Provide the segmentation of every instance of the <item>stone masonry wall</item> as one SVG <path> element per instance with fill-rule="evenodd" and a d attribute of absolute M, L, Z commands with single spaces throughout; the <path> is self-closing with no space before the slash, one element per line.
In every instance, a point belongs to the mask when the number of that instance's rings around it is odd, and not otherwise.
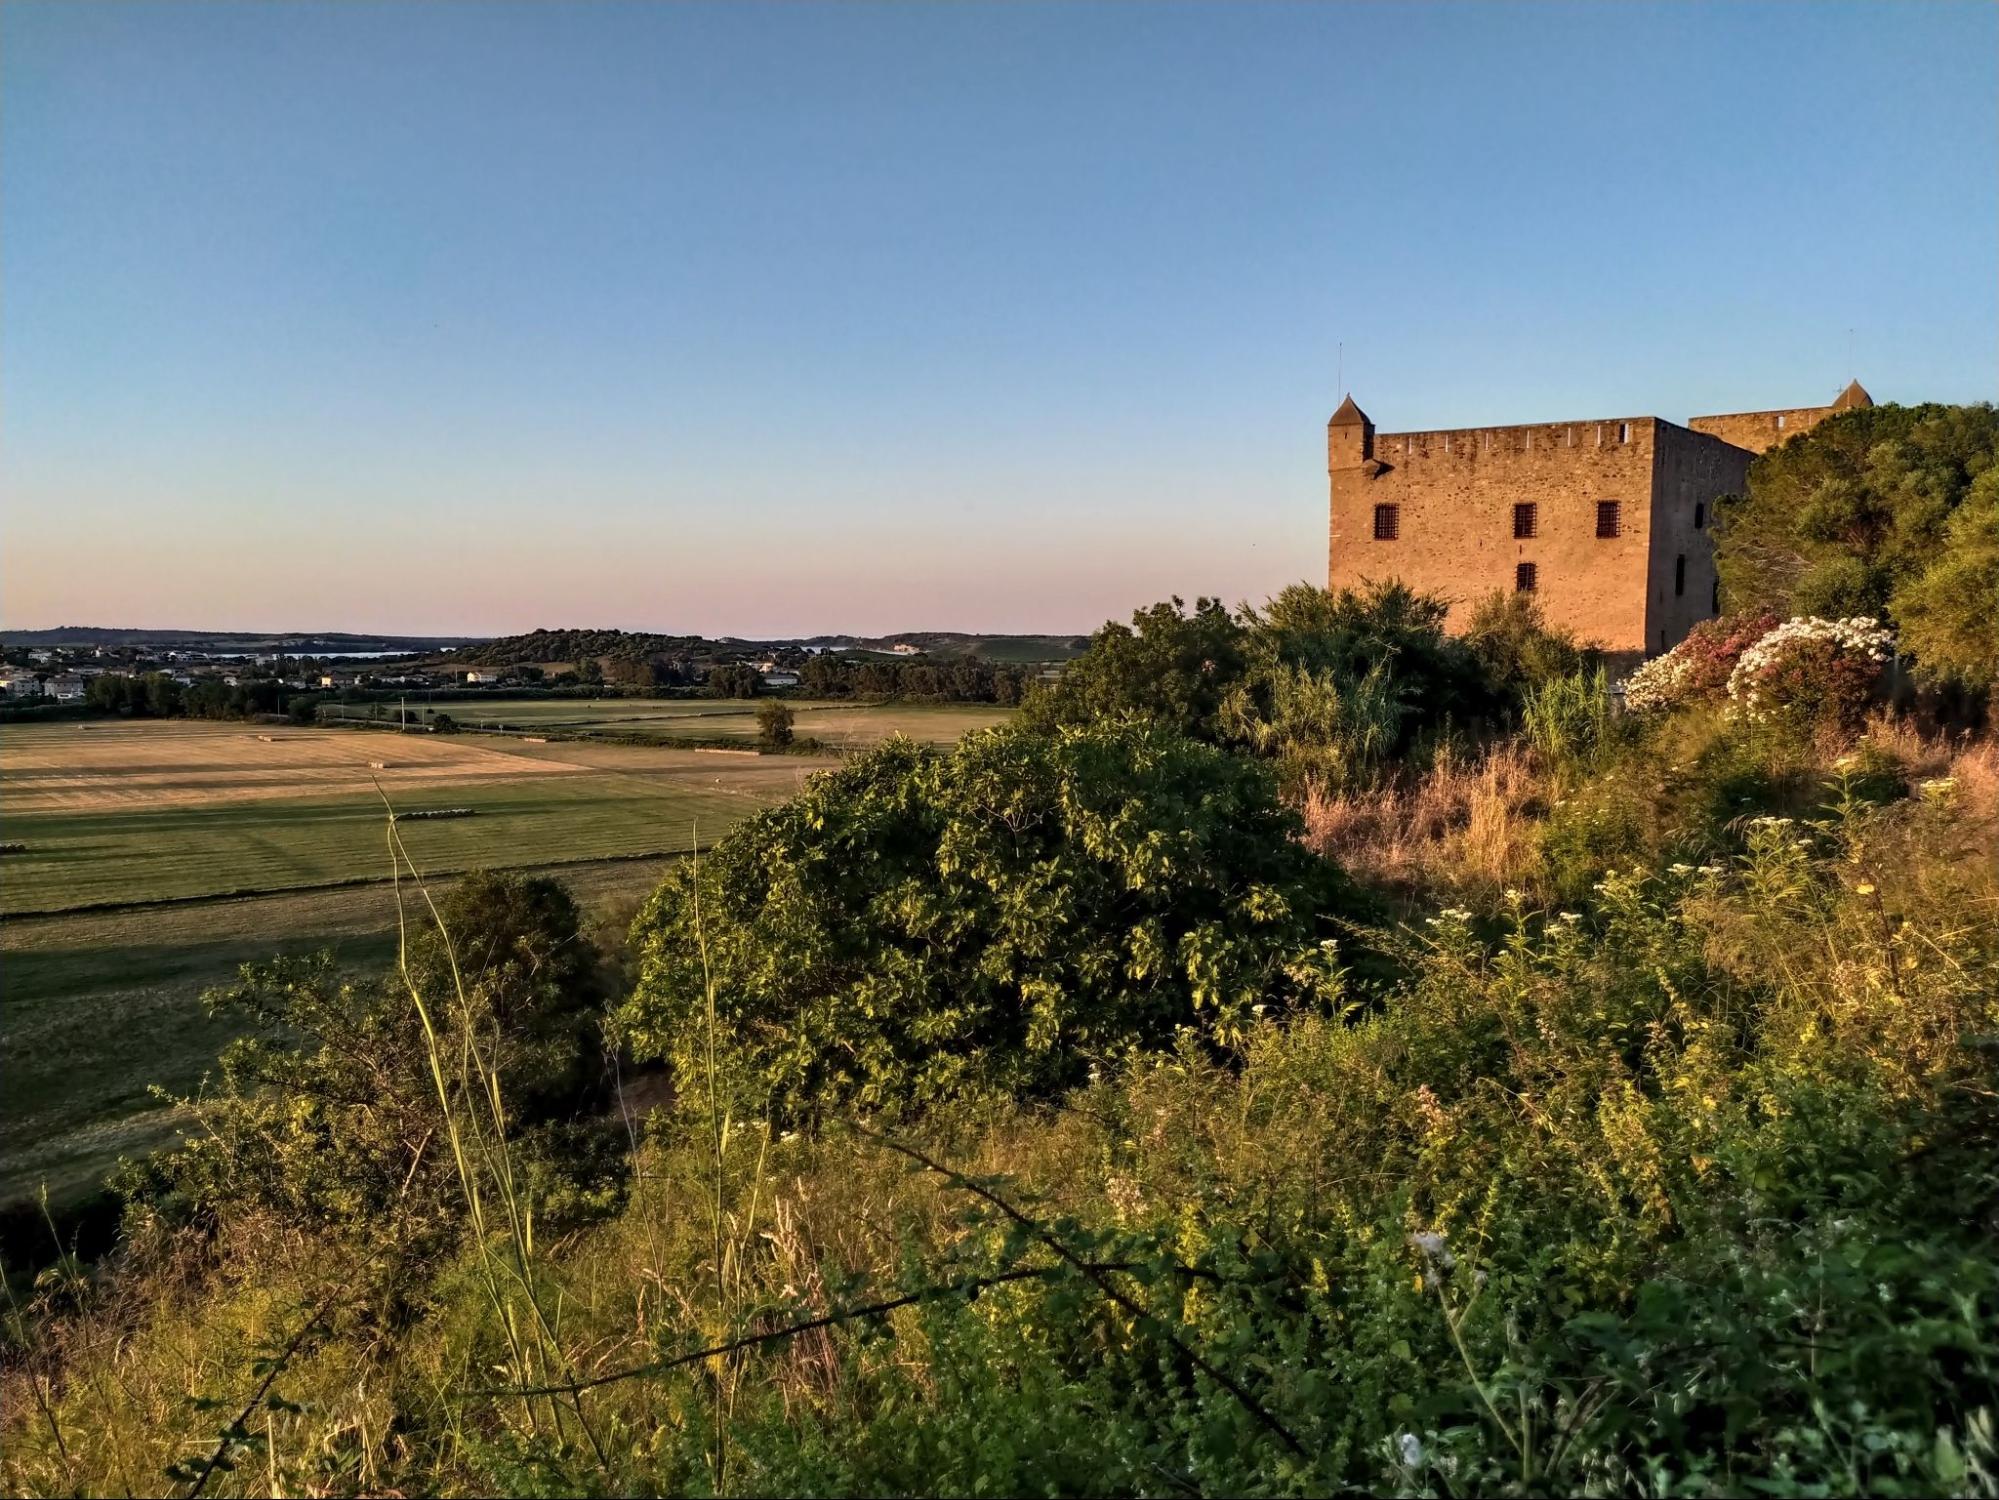
<path fill-rule="evenodd" d="M 1835 411 L 1833 406 L 1812 407 L 1692 417 L 1687 424 L 1687 430 L 1709 435 L 1754 454 L 1759 454 L 1810 429 Z"/>
<path fill-rule="evenodd" d="M 1471 606 L 1494 590 L 1512 592 L 1519 561 L 1537 564 L 1536 598 L 1547 620 L 1615 652 L 1643 651 L 1658 634 L 1649 617 L 1654 579 L 1647 551 L 1655 523 L 1655 437 L 1664 424 L 1645 418 L 1374 435 L 1371 464 L 1361 464 L 1353 427 L 1330 429 L 1329 584 L 1336 588 L 1395 577 L 1451 599 L 1450 628 L 1462 630 Z M 1399 537 L 1393 541 L 1373 540 L 1374 507 L 1385 502 L 1399 505 Z M 1621 501 L 1621 534 L 1612 540 L 1595 536 L 1598 500 Z M 1537 536 L 1515 540 L 1512 507 L 1529 500 L 1537 505 Z M 1704 608 L 1711 596 L 1711 580 L 1697 600 Z"/>
<path fill-rule="evenodd" d="M 1753 454 L 1724 440 L 1663 421 L 1657 423 L 1650 532 L 1652 549 L 1647 585 L 1646 648 L 1655 653 L 1678 643 L 1695 624 L 1714 615 L 1716 576 L 1712 538 L 1714 503 L 1718 496 L 1743 493 Z M 1684 589 L 1678 588 L 1680 559 L 1685 558 Z"/>

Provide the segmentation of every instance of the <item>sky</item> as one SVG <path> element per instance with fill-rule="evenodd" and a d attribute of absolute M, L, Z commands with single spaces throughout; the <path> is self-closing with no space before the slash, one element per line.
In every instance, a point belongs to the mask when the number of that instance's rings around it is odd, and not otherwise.
<path fill-rule="evenodd" d="M 1857 374 L 1880 401 L 1987 401 L 1999 393 L 1999 5 L 1966 4 L 748 4 L 6 3 L 0 6 L 0 624 L 489 634 L 570 625 L 761 636 L 916 629 L 1078 632 L 1172 594 L 1254 600 L 1324 570 L 1325 424 L 1345 385 L 1383 430 L 1814 405 Z"/>

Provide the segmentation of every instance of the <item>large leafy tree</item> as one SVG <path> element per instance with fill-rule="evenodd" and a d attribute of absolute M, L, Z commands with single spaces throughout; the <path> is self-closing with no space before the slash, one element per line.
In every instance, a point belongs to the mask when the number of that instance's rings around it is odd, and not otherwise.
<path fill-rule="evenodd" d="M 1978 475 L 1947 523 L 1939 553 L 1921 572 L 1897 589 L 1891 599 L 1891 610 L 1905 646 L 1933 676 L 1978 686 L 1999 680 L 1999 466 Z"/>
<path fill-rule="evenodd" d="M 1134 1047 L 1168 1045 L 1183 1026 L 1223 1042 L 1259 1007 L 1323 990 L 1334 982 L 1326 923 L 1337 877 L 1298 845 L 1268 768 L 1147 723 L 1107 722 L 1045 734 L 1017 726 L 976 734 L 945 753 L 897 740 L 813 781 L 797 799 L 749 818 L 700 860 L 668 876 L 634 926 L 642 973 L 621 1020 L 635 1053 L 667 1059 L 683 1089 L 705 1094 L 711 1055 L 731 1094 L 750 1107 L 794 1119 L 826 1106 L 892 1107 L 939 1098 L 973 1082 L 1029 1093 L 1056 1090 Z"/>
<path fill-rule="evenodd" d="M 1999 641 L 1992 624 L 1999 595 L 1999 566 L 1991 536 L 1995 463 L 1999 463 L 1999 413 L 1989 404 L 1959 406 L 1871 407 L 1840 413 L 1800 437 L 1760 455 L 1751 468 L 1746 494 L 1717 505 L 1716 547 L 1725 605 L 1731 612 L 1882 617 L 1903 632 L 1903 643 L 1931 676 L 1988 681 L 1999 667 Z"/>

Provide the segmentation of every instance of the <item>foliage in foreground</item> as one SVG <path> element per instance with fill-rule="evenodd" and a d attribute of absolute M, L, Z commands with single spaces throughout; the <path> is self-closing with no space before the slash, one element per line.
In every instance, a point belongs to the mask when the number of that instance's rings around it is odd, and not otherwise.
<path fill-rule="evenodd" d="M 182 1492 L 794 1492 L 1922 1494 L 1999 1492 L 1999 1168 L 1999 925 L 1993 752 L 1911 744 L 1891 730 L 1840 760 L 1696 714 L 1591 746 L 1541 793 L 1552 818 L 1577 793 L 1645 800 L 1645 838 L 1613 844 L 1564 907 L 1498 892 L 1430 907 L 1382 942 L 1396 960 L 1392 980 L 1212 1039 L 1129 1056 L 1046 1104 L 982 1095 L 904 1118 L 894 1135 L 836 1121 L 799 1135 L 689 1099 L 657 1116 L 621 1215 L 550 1238 L 536 1211 L 445 1244 L 392 1310 L 365 1266 L 406 1210 L 392 1192 L 338 1233 L 277 1200 L 216 1195 L 207 1213 L 139 1242 L 101 1283 L 59 1265 L 15 1319 L 0 1478 L 10 1492 L 145 1492 L 173 1464 Z M 898 829 L 933 863 L 946 842 L 892 789 L 948 779 L 940 759 L 906 753 L 905 775 L 818 806 L 827 834 L 888 863 Z M 1086 741 L 1122 787 L 1150 763 L 1213 793 L 1237 774 L 1170 738 L 1132 731 Z M 821 921 L 879 921 L 922 886 L 884 878 Z M 282 1099 L 260 1096 L 269 1112 L 214 1117 L 232 1149 L 283 1121 Z M 748 1026 L 711 1032 L 724 1071 L 760 1045 Z M 998 820 L 968 850 L 1018 880 Z M 1029 749 L 995 736 L 969 762 L 998 772 Z M 1018 820 L 1021 834 L 1050 839 L 1060 796 Z M 1527 844 L 1528 889 L 1560 884 Z M 1043 748 L 1029 784 L 1067 786 Z M 360 1097 L 337 1130 L 375 1127 Z M 811 856 L 799 824 L 787 857 Z"/>
<path fill-rule="evenodd" d="M 1289 590 L 1260 612 L 1165 609 L 1092 647 L 1071 695 L 947 754 L 900 744 L 850 762 L 669 879 L 634 926 L 636 977 L 618 1022 L 640 1056 L 663 1058 L 670 1098 L 639 1145 L 632 1117 L 572 1118 L 601 1107 L 605 968 L 558 887 L 538 881 L 467 881 L 395 983 L 342 978 L 328 964 L 253 967 L 231 999 L 262 1023 L 226 1060 L 196 1131 L 134 1194 L 119 1258 L 94 1278 L 72 1255 L 18 1289 L 9 1326 L 1 1484 L 23 1492 L 1999 1493 L 1999 764 L 1990 746 L 1950 746 L 1879 718 L 1852 744 L 1854 694 L 1797 722 L 1702 703 L 1727 691 L 1753 639 L 1723 623 L 1703 635 L 1657 714 L 1611 715 L 1600 675 L 1527 612 L 1495 605 L 1468 643 L 1448 642 L 1431 601 Z M 1339 968 L 1326 923 L 1362 908 L 1299 836 L 1279 779 L 1304 789 L 1309 842 L 1399 904 L 1403 925 L 1358 934 Z M 1468 683 L 1518 738 L 1470 764 L 1457 747 Z M 1833 678 L 1793 672 L 1784 695 L 1810 709 Z"/>

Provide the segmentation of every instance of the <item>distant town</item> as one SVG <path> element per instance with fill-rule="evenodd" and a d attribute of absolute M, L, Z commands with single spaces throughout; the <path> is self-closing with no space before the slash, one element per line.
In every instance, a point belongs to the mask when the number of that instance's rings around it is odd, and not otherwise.
<path fill-rule="evenodd" d="M 872 663 L 887 669 L 875 690 L 933 697 L 988 695 L 994 668 L 1021 679 L 1053 670 L 1088 644 L 1081 636 L 985 636 L 937 631 L 871 638 L 829 636 L 761 641 L 604 630 L 543 630 L 502 638 L 376 637 L 336 634 L 284 637 L 86 628 L 0 634 L 0 703 L 13 708 L 112 705 L 106 679 L 174 685 L 188 695 L 231 696 L 241 706 L 283 712 L 291 694 L 368 701 L 382 696 L 579 691 L 671 696 L 695 694 L 741 697 L 813 686 L 831 688 L 834 675 L 852 676 Z M 895 669 L 920 663 L 936 667 L 935 680 L 902 681 Z"/>

